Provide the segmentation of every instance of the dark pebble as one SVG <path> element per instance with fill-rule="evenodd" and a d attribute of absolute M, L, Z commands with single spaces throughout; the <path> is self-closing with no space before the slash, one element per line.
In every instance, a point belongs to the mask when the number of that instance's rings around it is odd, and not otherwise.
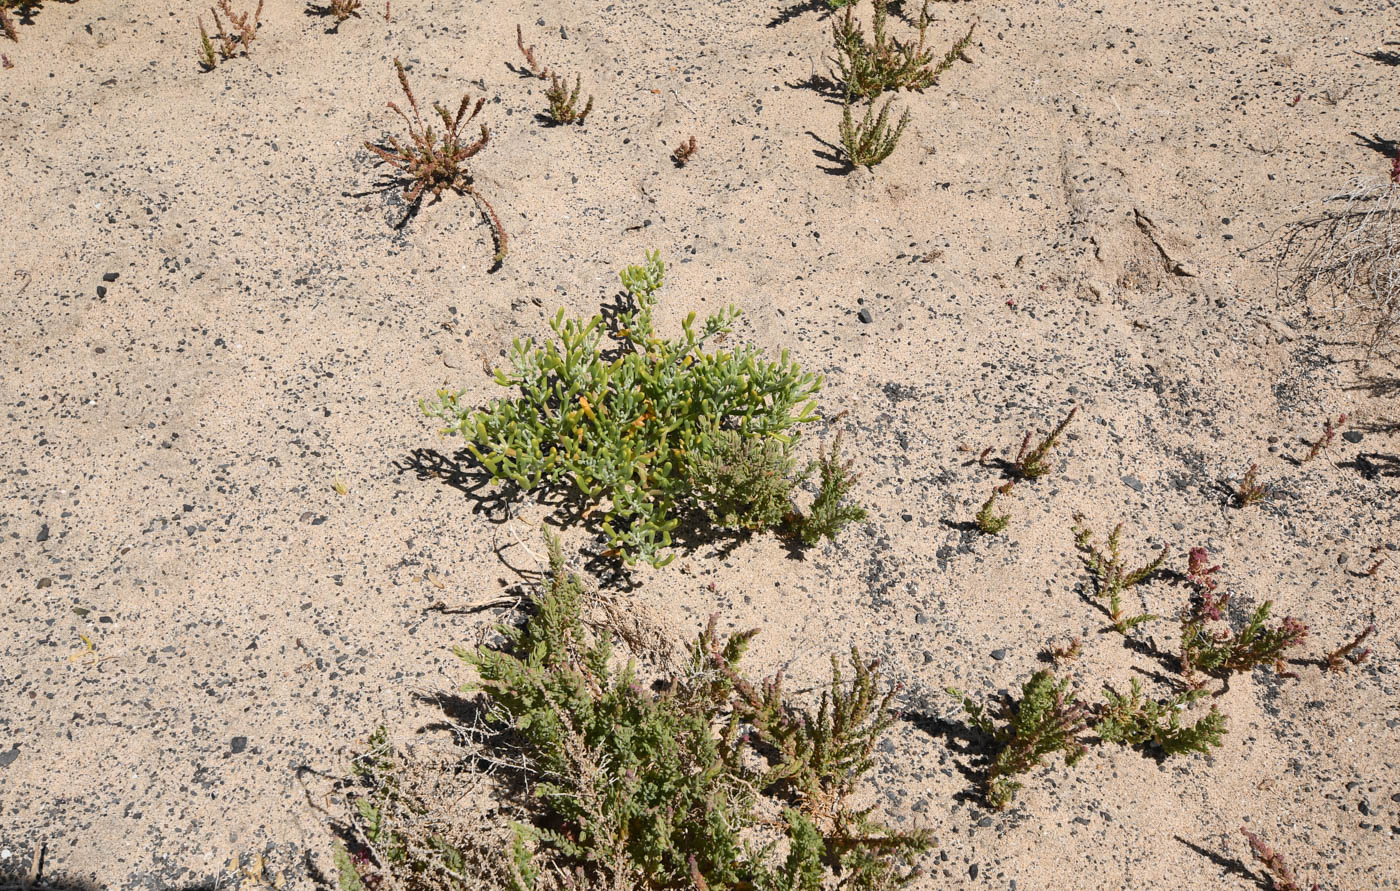
<path fill-rule="evenodd" d="M 106 297 L 107 292 L 107 288 L 103 285 L 98 285 L 96 289 L 96 295 L 100 298 Z"/>
<path fill-rule="evenodd" d="M 862 308 L 857 314 L 860 322 L 868 324 L 872 321 L 872 316 L 868 308 Z"/>
<path fill-rule="evenodd" d="M 0 768 L 8 767 L 12 763 L 18 758 L 20 749 L 19 744 L 13 744 L 10 750 L 6 752 L 0 752 Z"/>
<path fill-rule="evenodd" d="M 1370 816 L 1372 813 L 1372 809 L 1369 801 L 1364 799 L 1359 802 L 1358 807 L 1359 812 L 1363 815 Z"/>
<path fill-rule="evenodd" d="M 1004 649 L 996 649 L 991 652 L 990 655 L 993 659 L 1000 661 L 1006 659 L 1007 651 Z"/>
<path fill-rule="evenodd" d="M 52 583 L 52 577 L 45 577 L 38 580 L 37 584 L 37 588 L 44 589 L 51 587 Z"/>
<path fill-rule="evenodd" d="M 230 749 L 232 754 L 239 754 L 245 751 L 247 747 L 247 738 L 243 736 L 236 736 L 231 739 L 230 744 Z"/>
<path fill-rule="evenodd" d="M 1143 491 L 1144 487 L 1143 483 L 1134 476 L 1125 476 L 1121 478 L 1123 483 L 1131 488 L 1135 491 L 1140 493 Z"/>
<path fill-rule="evenodd" d="M 118 279 L 119 275 L 117 272 L 107 272 L 103 274 L 102 279 L 105 282 L 110 283 L 114 282 Z"/>
<path fill-rule="evenodd" d="M 1342 438 L 1346 441 L 1353 444 L 1360 443 L 1363 438 L 1363 434 L 1359 431 L 1350 430 L 1342 433 Z"/>
<path fill-rule="evenodd" d="M 48 524 L 44 523 L 37 534 L 35 540 L 36 542 L 41 543 L 50 539 L 50 530 Z"/>
<path fill-rule="evenodd" d="M 979 868 L 978 864 L 973 864 L 969 866 L 968 873 L 970 878 L 975 879 L 978 877 L 979 872 Z"/>

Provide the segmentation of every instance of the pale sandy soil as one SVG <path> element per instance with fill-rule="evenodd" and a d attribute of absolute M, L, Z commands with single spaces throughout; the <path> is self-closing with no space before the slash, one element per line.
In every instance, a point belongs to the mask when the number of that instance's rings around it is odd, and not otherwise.
<path fill-rule="evenodd" d="M 845 428 L 871 518 L 800 560 L 770 535 L 725 552 L 701 542 L 666 569 L 637 571 L 632 596 L 682 640 L 718 609 L 729 627 L 763 626 L 750 669 L 817 683 L 830 653 L 858 643 L 905 685 L 898 722 L 867 792 L 891 821 L 930 826 L 940 843 L 922 888 L 1256 888 L 1237 827 L 1246 821 L 1327 889 L 1400 886 L 1400 556 L 1370 579 L 1357 574 L 1377 542 L 1400 543 L 1396 366 L 1358 364 L 1346 330 L 1275 297 L 1270 236 L 1357 175 L 1384 175 L 1399 131 L 1396 7 L 1380 0 L 1084 0 L 937 4 L 940 44 L 980 17 L 974 49 L 929 92 L 904 96 L 916 119 L 893 157 L 872 174 L 847 175 L 829 158 L 840 110 L 819 88 L 830 23 L 815 10 L 753 3 L 395 2 L 392 24 L 370 14 L 330 34 L 294 0 L 269 0 L 253 57 L 199 72 L 194 2 L 48 2 L 3 50 L 15 67 L 0 70 L 0 536 L 0 877 L 21 877 L 36 844 L 46 844 L 45 875 L 87 887 L 256 886 L 236 869 L 266 856 L 265 876 L 306 888 L 328 864 L 332 781 L 379 722 L 408 746 L 440 715 L 432 699 L 466 679 L 449 647 L 477 639 L 495 613 L 459 611 L 517 582 L 547 508 L 528 503 L 505 525 L 481 498 L 441 481 L 422 449 L 452 456 L 414 402 L 447 384 L 483 401 L 496 390 L 484 368 L 516 337 L 541 334 L 557 306 L 588 315 L 616 293 L 616 270 L 656 247 L 671 261 L 661 324 L 732 301 L 746 311 L 737 334 L 825 373 L 824 406 Z M 1240 605 L 1268 600 L 1311 625 L 1310 658 L 1375 621 L 1373 661 L 1340 677 L 1303 664 L 1297 680 L 1238 676 L 1218 701 L 1232 723 L 1221 750 L 1163 765 L 1127 749 L 1097 749 L 1076 768 L 1038 770 L 1006 815 L 979 805 L 948 684 L 983 696 L 1021 683 L 1053 638 L 1086 637 L 1077 673 L 1087 690 L 1171 670 L 1100 630 L 1068 527 L 1076 510 L 1100 530 L 1127 519 L 1129 548 L 1209 546 Z M 490 236 L 467 200 L 451 196 L 395 230 L 404 207 L 360 143 L 391 131 L 397 54 L 424 100 L 483 94 L 493 137 L 474 169 L 512 237 L 510 258 L 490 274 Z M 969 462 L 987 445 L 1010 451 L 1026 428 L 1044 429 L 1074 403 L 1082 407 L 1050 475 L 1015 495 L 1008 534 L 988 539 L 963 529 L 998 474 Z M 557 65 L 581 72 L 598 105 L 584 129 L 543 127 L 541 84 L 514 74 L 516 21 Z M 1302 467 L 1294 464 L 1327 415 L 1347 411 L 1361 437 Z M 1237 511 L 1223 489 L 1254 460 L 1276 492 L 1268 504 Z M 1149 609 L 1174 614 L 1184 589 L 1163 579 L 1140 589 Z M 693 133 L 700 153 L 679 171 L 667 154 Z M 1145 634 L 1170 653 L 1173 622 Z M 598 544 L 573 529 L 572 552 Z"/>

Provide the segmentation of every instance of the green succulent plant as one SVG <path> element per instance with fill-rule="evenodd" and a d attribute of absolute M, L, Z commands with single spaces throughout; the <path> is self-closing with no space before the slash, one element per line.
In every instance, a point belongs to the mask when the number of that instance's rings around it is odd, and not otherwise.
<path fill-rule="evenodd" d="M 528 491 L 541 486 L 571 488 L 601 519 L 601 527 L 613 552 L 630 563 L 640 559 L 659 566 L 670 561 L 671 535 L 684 511 L 700 510 L 743 527 L 777 522 L 782 489 L 771 481 L 759 504 L 736 504 L 732 483 L 718 469 L 734 465 L 737 441 L 765 475 L 784 468 L 801 426 L 818 419 L 816 399 L 823 378 L 803 370 L 785 351 L 774 361 L 752 346 L 711 349 L 729 335 L 740 310 L 732 306 L 697 323 L 694 312 L 682 322 L 680 338 L 664 338 L 654 329 L 653 314 L 666 269 L 658 254 L 651 252 L 645 266 L 630 266 L 620 274 L 631 303 L 610 328 L 599 314 L 586 321 L 557 314 L 551 323 L 555 338 L 542 346 L 529 339 L 514 341 L 506 368 L 495 371 L 498 384 L 519 389 L 516 397 L 498 399 L 479 410 L 462 403 L 462 392 L 440 391 L 436 402 L 423 401 L 423 412 L 444 422 L 443 432 L 463 435 L 471 452 L 495 479 Z M 824 473 L 822 513 L 843 522 L 860 512 L 849 505 L 837 511 Z M 823 530 L 835 534 L 829 522 L 821 522 Z"/>

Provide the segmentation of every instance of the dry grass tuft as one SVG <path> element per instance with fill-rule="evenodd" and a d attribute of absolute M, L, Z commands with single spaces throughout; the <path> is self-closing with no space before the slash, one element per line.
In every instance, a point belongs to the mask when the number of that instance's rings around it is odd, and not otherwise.
<path fill-rule="evenodd" d="M 1295 224 L 1287 234 L 1279 260 L 1279 270 L 1290 269 L 1292 274 L 1290 290 L 1299 301 L 1319 292 L 1330 299 L 1334 308 L 1358 333 L 1369 359 L 1394 348 L 1400 325 L 1400 181 L 1357 180 L 1350 189 L 1328 199 L 1323 213 Z"/>

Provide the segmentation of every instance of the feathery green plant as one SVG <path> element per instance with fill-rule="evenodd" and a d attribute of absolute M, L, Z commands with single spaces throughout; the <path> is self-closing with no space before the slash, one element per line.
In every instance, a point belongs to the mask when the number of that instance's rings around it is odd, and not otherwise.
<path fill-rule="evenodd" d="M 885 92 L 906 89 L 920 91 L 932 85 L 963 53 L 970 44 L 976 22 L 952 47 L 942 60 L 934 63 L 933 50 L 927 46 L 927 32 L 931 19 L 927 2 L 923 4 L 917 24 L 918 42 L 897 40 L 887 34 L 887 0 L 874 0 L 871 37 L 867 39 L 860 23 L 854 17 L 854 4 L 847 4 L 841 17 L 833 21 L 832 30 L 838 73 L 848 95 L 872 100 Z"/>
<path fill-rule="evenodd" d="M 674 557 L 666 552 L 682 511 L 699 508 L 726 519 L 732 511 L 740 526 L 774 517 L 779 488 L 770 475 L 761 504 L 735 505 L 733 487 L 718 480 L 716 467 L 734 456 L 732 433 L 770 456 L 764 473 L 775 471 L 774 446 L 785 456 L 799 436 L 798 427 L 817 419 L 816 398 L 822 378 L 803 371 L 785 352 L 774 362 L 752 346 L 706 352 L 729 332 L 740 311 L 731 306 L 697 324 L 693 312 L 682 324 L 681 338 L 661 338 L 652 324 L 665 267 L 657 253 L 650 253 L 645 267 L 631 266 L 620 275 L 632 305 L 618 317 L 615 331 L 608 332 L 600 314 L 589 320 L 566 319 L 562 308 L 551 323 L 556 339 L 541 346 L 530 340 L 516 340 L 509 356 L 509 369 L 495 372 L 498 385 L 519 388 L 519 397 L 500 399 L 477 411 L 461 403 L 462 392 L 439 391 L 437 403 L 421 402 L 424 413 L 444 421 L 443 433 L 461 433 L 469 449 L 495 479 L 528 491 L 542 485 L 572 488 L 601 514 L 601 528 L 614 552 L 629 562 L 642 559 L 660 567 Z M 840 501 L 851 483 L 842 464 L 823 463 L 823 493 L 800 528 L 831 535 L 853 509 Z M 604 338 L 610 335 L 620 355 L 605 356 Z"/>
<path fill-rule="evenodd" d="M 1097 597 L 1108 602 L 1107 612 L 1115 630 L 1126 636 L 1139 624 L 1157 618 L 1150 614 L 1124 616 L 1122 606 L 1122 593 L 1155 574 L 1169 554 L 1170 546 L 1166 544 L 1156 558 L 1141 567 L 1129 570 L 1120 552 L 1119 542 L 1124 523 L 1119 523 L 1108 536 L 1106 550 L 1100 550 L 1093 542 L 1093 534 L 1084 524 L 1084 516 L 1075 514 L 1073 528 L 1076 544 L 1081 551 L 1086 566 L 1094 575 Z"/>
<path fill-rule="evenodd" d="M 545 812 L 544 826 L 521 827 L 513 857 L 521 891 L 547 888 L 546 877 L 564 870 L 581 880 L 618 881 L 618 887 L 657 889 L 683 886 L 728 891 L 750 888 L 777 891 L 820 891 L 828 865 L 842 869 L 853 887 L 877 887 L 876 881 L 910 877 L 900 864 L 929 846 L 926 833 L 893 833 L 869 820 L 869 811 L 852 809 L 846 800 L 858 777 L 869 769 L 872 747 L 891 719 L 886 710 L 891 693 L 880 695 L 878 670 L 852 653 L 856 676 L 848 684 L 834 668 L 832 683 L 816 715 L 801 712 L 783 697 L 780 678 L 755 687 L 735 667 L 756 631 L 742 632 L 721 641 L 714 616 L 691 648 L 688 670 L 656 684 L 643 684 L 633 660 L 618 668 L 608 637 L 587 632 L 580 614 L 581 582 L 567 571 L 556 539 L 548 539 L 550 572 L 524 627 L 501 627 L 505 647 L 456 650 L 477 671 L 494 719 L 513 728 L 524 741 L 527 760 L 538 777 L 532 795 Z M 773 825 L 764 826 L 756 810 L 760 799 L 790 803 L 784 815 L 787 859 L 777 861 Z"/>
<path fill-rule="evenodd" d="M 975 517 L 975 524 L 979 531 L 985 534 L 997 534 L 1001 532 L 1008 526 L 1010 514 L 997 514 L 996 509 L 996 503 L 999 495 L 1007 495 L 1011 492 L 1012 483 L 1007 483 L 993 489 L 989 497 L 982 505 Z"/>
<path fill-rule="evenodd" d="M 1213 631 L 1206 625 L 1212 616 L 1199 608 L 1192 607 L 1183 611 L 1181 626 L 1182 673 L 1193 684 L 1196 671 L 1227 677 L 1233 673 L 1249 671 L 1260 665 L 1272 665 L 1279 676 L 1292 677 L 1283 664 L 1284 651 L 1301 643 L 1307 637 L 1308 627 L 1292 617 L 1285 617 L 1278 626 L 1271 627 L 1267 624 L 1272 610 L 1272 601 L 1265 601 L 1257 607 L 1244 626 L 1237 631 L 1225 630 Z"/>
<path fill-rule="evenodd" d="M 581 90 L 581 75 L 576 75 L 572 93 L 569 89 L 566 80 L 562 80 L 556 75 L 551 75 L 551 84 L 546 90 L 546 98 L 549 104 L 549 116 L 555 123 L 563 125 L 576 123 L 582 125 L 593 107 L 593 96 L 589 95 L 583 108 L 578 107 Z"/>
<path fill-rule="evenodd" d="M 888 118 L 893 99 L 888 99 L 875 117 L 874 101 L 868 105 L 861 121 L 857 126 L 851 114 L 851 97 L 848 96 L 843 106 L 842 119 L 839 130 L 840 142 L 852 167 L 863 166 L 871 168 L 886 159 L 894 150 L 911 118 L 909 110 L 904 110 L 897 124 L 891 127 Z"/>
<path fill-rule="evenodd" d="M 1088 750 L 1078 736 L 1088 730 L 1089 708 L 1074 696 L 1068 677 L 1057 682 L 1051 670 L 1042 669 L 1023 684 L 1021 698 L 1015 702 L 1008 696 L 998 700 L 994 714 L 955 688 L 946 691 L 959 700 L 972 725 L 993 739 L 998 748 L 985 778 L 984 793 L 988 807 L 1001 811 L 1009 805 L 1022 784 L 1016 777 L 1038 766 L 1043 758 L 1056 752 L 1062 753 L 1067 766 L 1073 766 Z"/>
<path fill-rule="evenodd" d="M 1211 746 L 1220 746 L 1225 729 L 1225 718 L 1213 704 L 1208 713 L 1193 724 L 1182 727 L 1180 711 L 1206 692 L 1198 690 L 1176 695 L 1164 702 L 1144 697 L 1141 685 L 1134 677 L 1128 695 L 1119 695 L 1110 687 L 1105 687 L 1106 704 L 1100 709 L 1094 729 L 1103 740 L 1133 746 L 1154 744 L 1167 756 L 1190 752 L 1207 753 Z"/>
<path fill-rule="evenodd" d="M 1028 431 L 1024 437 L 1016 458 L 1011 464 L 1011 468 L 1020 479 L 1035 480 L 1049 472 L 1050 468 L 1046 460 L 1051 450 L 1057 445 L 1062 434 L 1077 414 L 1079 406 L 1075 405 L 1070 411 L 1048 435 L 1032 448 L 1032 433 Z"/>
<path fill-rule="evenodd" d="M 829 451 L 819 450 L 817 459 L 807 469 L 806 473 L 817 472 L 819 479 L 818 492 L 808 512 L 791 517 L 797 532 L 805 544 L 813 546 L 821 539 L 833 540 L 846 525 L 866 519 L 867 513 L 863 507 L 848 500 L 849 493 L 858 481 L 858 476 L 850 472 L 853 462 L 849 460 L 843 462 L 840 457 L 841 435 L 837 434 Z"/>
<path fill-rule="evenodd" d="M 788 520 L 792 513 L 791 496 L 797 481 L 793 477 L 797 464 L 782 443 L 772 439 L 760 440 L 745 437 L 733 430 L 722 430 L 716 437 L 714 452 L 697 460 L 691 471 L 691 483 L 697 500 L 703 505 L 711 521 L 716 525 L 750 531 L 778 527 Z"/>

